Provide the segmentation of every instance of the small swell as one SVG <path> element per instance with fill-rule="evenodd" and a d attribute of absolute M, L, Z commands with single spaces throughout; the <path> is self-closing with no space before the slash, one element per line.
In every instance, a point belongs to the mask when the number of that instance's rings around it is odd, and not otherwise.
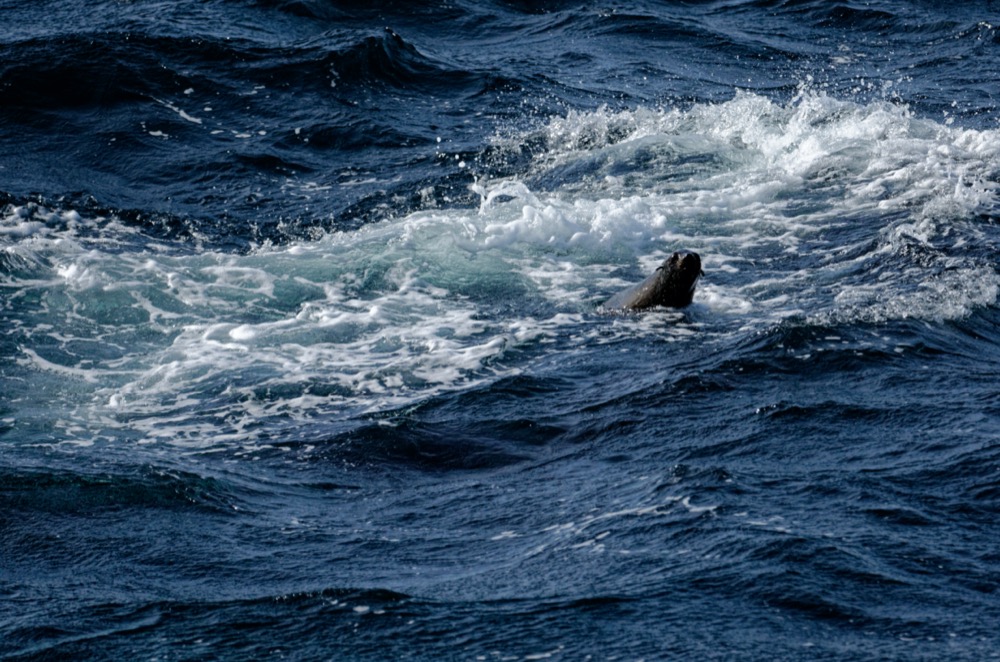
<path fill-rule="evenodd" d="M 382 84 L 410 90 L 431 87 L 448 87 L 469 83 L 477 77 L 472 74 L 450 68 L 423 55 L 412 45 L 387 27 L 381 35 L 369 37 L 344 51 L 328 56 L 326 62 L 332 69 L 336 84 Z"/>
<path fill-rule="evenodd" d="M 939 523 L 917 510 L 911 508 L 888 506 L 865 509 L 865 513 L 883 522 L 905 526 L 931 526 Z"/>
<path fill-rule="evenodd" d="M 139 474 L 119 475 L 106 473 L 88 474 L 66 472 L 0 471 L 0 510 L 6 513 L 19 512 L 58 514 L 75 514 L 127 508 L 162 508 L 171 509 L 192 507 L 217 512 L 233 512 L 233 498 L 218 480 L 182 472 L 146 467 Z"/>
<path fill-rule="evenodd" d="M 246 659 L 262 659 L 279 653 L 322 645 L 329 649 L 331 631 L 345 644 L 356 634 L 359 620 L 385 616 L 389 630 L 397 628 L 399 619 L 410 618 L 404 606 L 410 599 L 408 595 L 385 589 L 344 589 L 313 590 L 257 597 L 224 599 L 192 599 L 157 602 L 80 604 L 72 609 L 73 628 L 51 626 L 26 626 L 9 628 L 5 645 L 17 647 L 13 649 L 0 645 L 0 654 L 11 651 L 11 659 L 127 659 L 135 655 L 134 640 L 129 636 L 144 633 L 152 638 L 141 644 L 145 654 L 160 658 L 213 659 L 220 645 Z M 251 628 L 257 635 L 246 637 Z"/>
<path fill-rule="evenodd" d="M 855 8 L 846 3 L 835 3 L 821 14 L 818 24 L 823 27 L 834 27 L 885 33 L 896 29 L 900 22 L 898 18 L 892 14 L 884 11 L 866 8 Z"/>
<path fill-rule="evenodd" d="M 409 420 L 399 423 L 375 423 L 335 436 L 323 444 L 322 455 L 328 459 L 336 459 L 365 466 L 399 466 L 421 471 L 441 471 L 494 469 L 529 461 L 536 457 L 541 447 L 566 434 L 565 429 L 530 420 L 529 419 L 471 420 L 459 425 L 445 421 L 419 421 Z"/>

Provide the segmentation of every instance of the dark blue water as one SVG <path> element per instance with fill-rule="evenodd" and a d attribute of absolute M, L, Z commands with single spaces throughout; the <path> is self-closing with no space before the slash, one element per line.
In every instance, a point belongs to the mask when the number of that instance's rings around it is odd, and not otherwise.
<path fill-rule="evenodd" d="M 193 660 L 984 659 L 1000 656 L 1000 306 L 999 4 L 787 1 L 604 4 L 503 2 L 389 3 L 368 10 L 329 0 L 80 3 L 0 1 L 0 658 Z M 676 249 L 697 250 L 706 271 L 689 309 L 607 315 L 599 303 L 645 276 Z"/>

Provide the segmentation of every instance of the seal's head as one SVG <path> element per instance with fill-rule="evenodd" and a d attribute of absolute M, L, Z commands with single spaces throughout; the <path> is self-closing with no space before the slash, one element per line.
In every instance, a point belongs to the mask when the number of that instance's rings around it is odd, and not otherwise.
<path fill-rule="evenodd" d="M 692 301 L 697 281 L 703 274 L 700 257 L 696 252 L 674 252 L 658 269 L 657 305 L 673 307 L 683 307 L 689 305 Z"/>
<path fill-rule="evenodd" d="M 675 252 L 657 268 L 656 272 L 637 285 L 615 295 L 605 302 L 604 308 L 608 310 L 616 310 L 639 311 L 659 306 L 679 308 L 689 305 L 692 301 L 697 280 L 703 275 L 699 254 L 691 252 Z"/>

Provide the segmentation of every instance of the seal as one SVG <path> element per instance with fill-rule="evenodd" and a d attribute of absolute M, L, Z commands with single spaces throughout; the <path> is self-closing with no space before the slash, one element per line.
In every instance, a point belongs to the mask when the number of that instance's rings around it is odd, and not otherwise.
<path fill-rule="evenodd" d="M 603 306 L 605 310 L 616 310 L 639 311 L 658 306 L 681 308 L 691 304 L 698 279 L 705 274 L 702 270 L 700 256 L 693 252 L 675 252 L 661 264 L 653 274 L 640 283 L 608 299 Z"/>

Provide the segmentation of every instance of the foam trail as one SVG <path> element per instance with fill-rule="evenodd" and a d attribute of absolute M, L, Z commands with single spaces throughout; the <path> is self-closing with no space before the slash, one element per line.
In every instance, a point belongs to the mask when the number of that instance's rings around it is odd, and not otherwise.
<path fill-rule="evenodd" d="M 0 221 L 0 285 L 6 293 L 4 308 L 24 378 L 35 383 L 68 378 L 85 385 L 69 397 L 67 427 L 91 438 L 131 438 L 211 449 L 282 436 L 275 432 L 404 407 L 448 391 L 477 388 L 524 371 L 551 354 L 642 337 L 681 341 L 693 335 L 724 338 L 794 317 L 842 324 L 918 317 L 929 320 L 957 319 L 998 300 L 1000 278 L 976 246 L 985 241 L 980 217 L 996 214 L 999 132 L 969 130 L 914 117 L 906 107 L 883 102 L 858 104 L 805 90 L 784 106 L 748 92 L 728 102 L 685 109 L 573 112 L 495 149 L 515 149 L 524 141 L 545 144 L 526 172 L 508 179 L 472 183 L 482 202 L 476 209 L 431 209 L 347 232 L 236 255 L 209 250 L 161 251 L 149 244 L 135 251 L 136 231 L 115 220 L 27 207 L 8 208 Z M 608 295 L 641 279 L 678 247 L 700 252 L 706 273 L 689 312 L 607 320 L 595 310 Z"/>

